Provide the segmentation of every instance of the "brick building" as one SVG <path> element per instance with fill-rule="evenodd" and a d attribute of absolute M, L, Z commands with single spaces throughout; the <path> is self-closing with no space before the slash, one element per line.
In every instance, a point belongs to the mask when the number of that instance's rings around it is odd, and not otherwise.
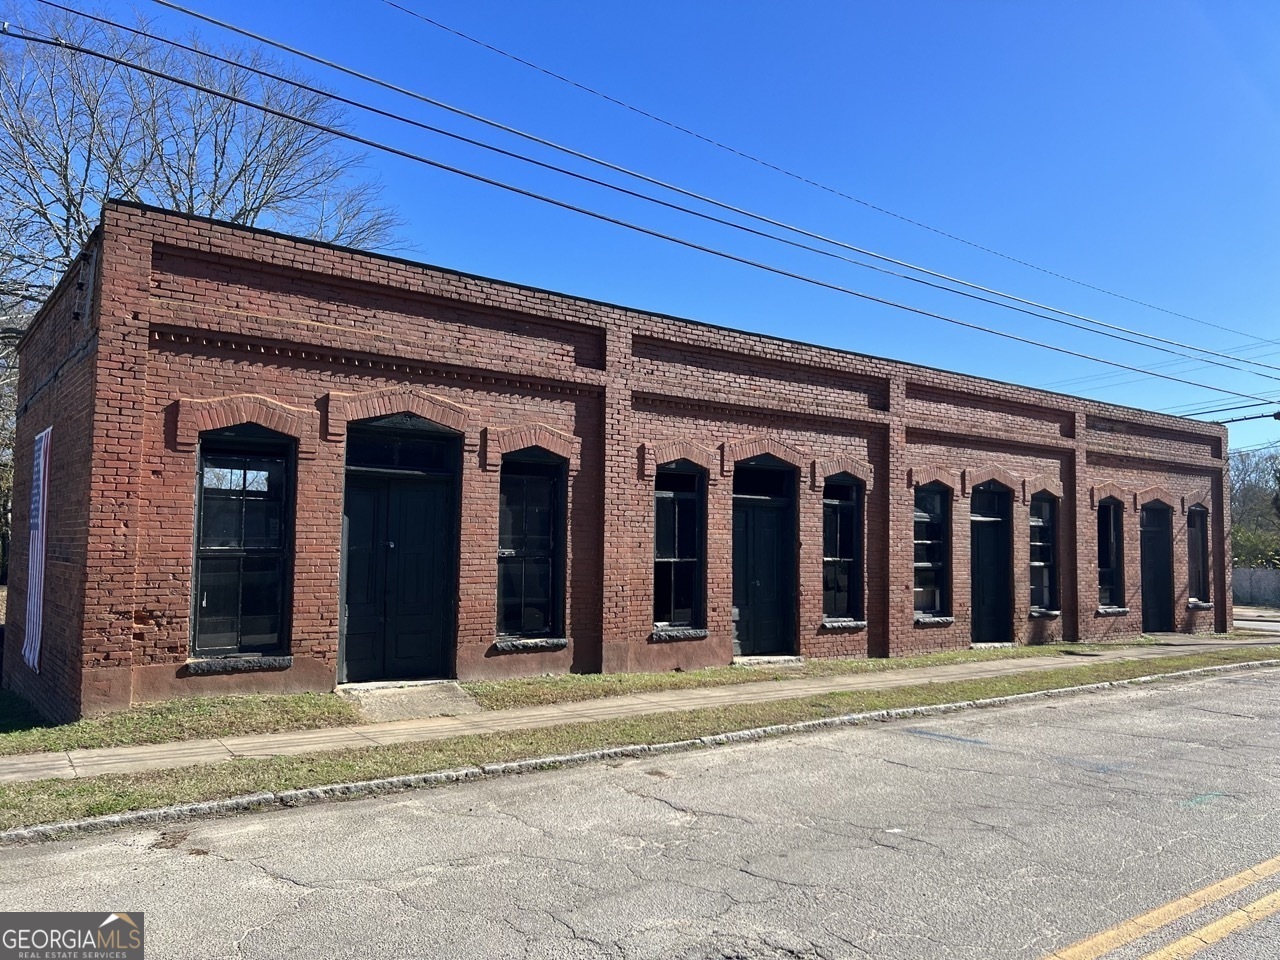
<path fill-rule="evenodd" d="M 1229 523 L 1223 427 L 656 315 L 124 203 L 108 204 L 100 228 L 32 325 L 21 346 L 14 538 L 2 680 L 52 718 L 67 719 L 176 695 L 333 689 L 336 682 L 397 678 L 490 678 L 570 671 L 657 671 L 727 663 L 736 654 L 884 657 L 1002 642 L 1101 641 L 1152 631 L 1224 631 L 1230 623 Z"/>

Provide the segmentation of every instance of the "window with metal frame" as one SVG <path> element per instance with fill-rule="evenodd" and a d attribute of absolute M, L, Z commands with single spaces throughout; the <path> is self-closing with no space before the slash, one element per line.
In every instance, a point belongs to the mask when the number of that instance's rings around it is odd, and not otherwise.
<path fill-rule="evenodd" d="M 288 646 L 286 606 L 291 566 L 291 501 L 293 442 L 287 438 L 251 424 L 200 435 L 195 561 L 193 655 L 199 657 L 276 653 Z"/>
<path fill-rule="evenodd" d="M 828 478 L 823 486 L 823 613 L 826 620 L 864 620 L 863 605 L 863 493 L 861 483 L 846 474 Z"/>
<path fill-rule="evenodd" d="M 1032 496 L 1030 504 L 1030 605 L 1032 610 L 1054 611 L 1059 610 L 1057 566 L 1057 526 L 1058 498 L 1046 493 L 1038 493 Z"/>
<path fill-rule="evenodd" d="M 1123 505 L 1113 497 L 1100 501 L 1097 510 L 1097 528 L 1099 605 L 1103 607 L 1123 607 L 1125 603 L 1123 531 Z"/>
<path fill-rule="evenodd" d="M 659 467 L 655 480 L 654 599 L 653 619 L 655 626 L 698 628 L 705 626 L 703 608 L 705 556 L 705 484 L 702 470 L 679 467 Z"/>
<path fill-rule="evenodd" d="M 497 634 L 514 637 L 560 637 L 563 631 L 565 492 L 564 461 L 548 458 L 508 456 L 501 462 L 498 561 Z"/>
<path fill-rule="evenodd" d="M 950 540 L 949 536 L 950 514 L 950 492 L 943 484 L 933 483 L 915 489 L 914 530 L 914 610 L 918 617 L 949 617 L 950 600 L 949 579 Z"/>
<path fill-rule="evenodd" d="M 1211 591 L 1209 571 L 1208 522 L 1208 511 L 1201 507 L 1192 507 L 1187 512 L 1188 542 L 1188 585 L 1189 599 L 1205 603 L 1211 601 Z"/>

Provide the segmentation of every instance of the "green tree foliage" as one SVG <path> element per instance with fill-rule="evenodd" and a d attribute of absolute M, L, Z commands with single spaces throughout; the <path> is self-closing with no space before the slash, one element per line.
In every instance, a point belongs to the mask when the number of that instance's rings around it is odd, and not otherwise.
<path fill-rule="evenodd" d="M 1280 567 L 1280 452 L 1262 450 L 1234 452 L 1230 456 L 1233 556 L 1235 567 Z"/>

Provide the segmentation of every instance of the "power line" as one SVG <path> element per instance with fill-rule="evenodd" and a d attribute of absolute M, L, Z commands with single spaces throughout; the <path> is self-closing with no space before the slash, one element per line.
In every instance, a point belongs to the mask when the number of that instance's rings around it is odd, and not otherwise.
<path fill-rule="evenodd" d="M 575 179 L 723 226 L 887 275 L 1099 336 L 1173 355 L 1180 358 L 1280 382 L 1280 377 L 1242 368 L 1233 364 L 1192 355 L 1108 331 L 1126 329 L 1101 323 L 1109 329 L 1093 329 L 1080 324 L 902 273 L 764 231 L 605 181 L 376 107 L 261 68 L 245 65 L 233 59 L 178 41 L 91 14 L 80 12 L 51 0 L 38 0 L 43 4 L 134 35 L 157 41 L 199 56 L 318 95 L 355 108 Z M 745 212 L 714 201 L 707 201 L 737 212 Z M 804 231 L 779 224 L 800 234 Z M 1280 368 L 1259 364 L 1279 372 Z M 746 213 L 755 219 L 774 222 Z M 1190 347 L 1205 352 L 1203 348 Z"/>
<path fill-rule="evenodd" d="M 421 21 L 589 94 L 741 158 L 818 189 L 967 246 L 1082 287 L 1150 309 L 1247 338 L 1252 336 L 1212 322 L 1206 321 L 1103 288 L 1004 253 L 849 194 L 669 120 L 502 49 L 391 0 L 382 0 L 389 6 Z"/>
<path fill-rule="evenodd" d="M 1236 360 L 1255 367 L 1280 372 L 1280 366 L 1242 358 L 1109 323 L 990 288 L 841 241 L 729 204 L 613 163 L 400 86 L 188 8 L 169 0 L 152 0 L 159 5 L 360 80 L 548 148 L 737 215 L 940 280 L 1099 327 L 1225 360 Z M 700 217 L 876 271 L 962 296 L 972 296 L 965 292 L 833 254 L 699 212 L 544 163 L 400 117 L 405 122 L 574 177 Z M 978 297 L 971 298 L 1024 313 L 1020 308 Z M 1220 327 L 1230 333 L 1259 340 L 1251 335 Z M 343 99 L 348 103 L 380 113 L 374 108 Z M 39 0 L 46 5 L 67 9 L 49 0 Z M 1037 313 L 1028 314 L 1039 318 L 1054 320 Z"/>
<path fill-rule="evenodd" d="M 690 249 L 779 276 L 800 281 L 810 285 L 979 332 L 1073 357 L 1152 376 L 1189 386 L 1249 400 L 1264 400 L 1259 396 L 1144 370 L 1134 366 L 1034 340 L 849 288 L 668 234 L 416 154 L 372 139 L 311 120 L 102 52 L 53 37 L 44 36 L 6 22 L 0 32 L 20 41 L 55 47 L 87 55 L 296 123 L 309 128 L 476 182 Z"/>
<path fill-rule="evenodd" d="M 1190 417 L 1204 416 L 1209 414 L 1254 408 L 1260 406 L 1264 406 L 1280 404 L 1280 396 L 1272 399 L 1258 402 L 1206 409 L 1202 409 L 1183 414 L 1178 414 L 1179 416 Z M 1189 405 L 1181 405 L 1181 407 L 1173 407 L 1168 410 L 1175 410 Z"/>
<path fill-rule="evenodd" d="M 1280 420 L 1280 412 L 1269 414 L 1259 414 L 1234 418 L 1224 420 L 1216 421 L 1221 424 L 1229 424 L 1239 422 L 1249 421 L 1261 419 L 1273 419 Z"/>

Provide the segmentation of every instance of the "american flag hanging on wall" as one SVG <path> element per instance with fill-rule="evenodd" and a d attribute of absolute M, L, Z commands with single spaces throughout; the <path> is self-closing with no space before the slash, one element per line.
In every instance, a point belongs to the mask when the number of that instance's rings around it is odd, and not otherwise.
<path fill-rule="evenodd" d="M 46 530 L 46 503 L 47 497 L 49 452 L 51 428 L 47 428 L 35 438 L 29 526 L 29 546 L 26 613 L 23 652 L 24 661 L 32 670 L 39 671 L 44 589 Z"/>

